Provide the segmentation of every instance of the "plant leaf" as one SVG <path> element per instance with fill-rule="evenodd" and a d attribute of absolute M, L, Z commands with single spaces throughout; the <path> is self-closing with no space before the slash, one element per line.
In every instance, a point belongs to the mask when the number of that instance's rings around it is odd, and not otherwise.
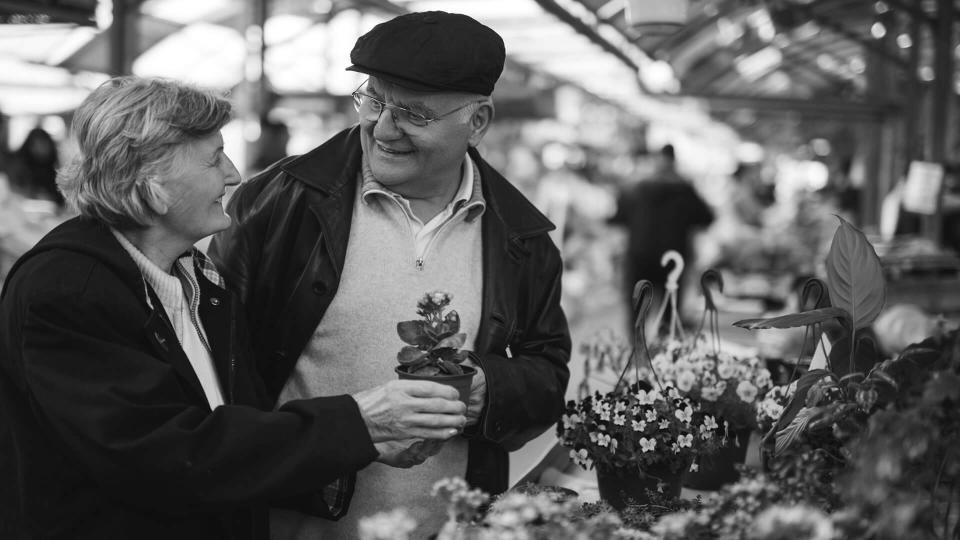
<path fill-rule="evenodd" d="M 456 310 L 451 310 L 444 318 L 444 323 L 447 325 L 447 329 L 452 332 L 455 333 L 459 332 L 460 326 L 460 319 L 458 314 Z"/>
<path fill-rule="evenodd" d="M 416 363 L 427 356 L 426 353 L 416 347 L 410 346 L 405 346 L 398 352 L 397 359 L 401 365 L 412 365 Z"/>
<path fill-rule="evenodd" d="M 436 342 L 431 337 L 427 335 L 426 329 L 426 325 L 423 321 L 417 320 L 410 320 L 397 323 L 397 332 L 402 341 L 408 344 L 423 348 L 428 348 Z"/>
<path fill-rule="evenodd" d="M 435 348 L 446 348 L 459 349 L 465 343 L 466 337 L 466 333 L 460 333 L 445 338 L 443 339 L 435 345 Z"/>
<path fill-rule="evenodd" d="M 777 423 L 776 427 L 782 429 L 787 426 L 805 405 L 808 392 L 813 385 L 825 377 L 830 376 L 829 372 L 823 369 L 809 370 L 796 381 L 796 388 L 793 395 L 785 406 L 780 418 Z"/>
<path fill-rule="evenodd" d="M 838 217 L 840 224 L 835 234 L 828 254 L 825 261 L 827 280 L 831 303 L 847 312 L 855 329 L 869 326 L 879 314 L 885 301 L 885 282 L 881 263 L 873 247 L 862 233 L 842 218 Z"/>
<path fill-rule="evenodd" d="M 856 331 L 857 341 L 857 347 L 854 352 L 853 365 L 854 372 L 860 371 L 869 372 L 881 359 L 874 346 L 872 341 L 865 336 L 871 329 L 860 329 Z M 837 376 L 841 378 L 850 372 L 850 338 L 845 336 L 832 343 L 829 359 L 830 365 Z"/>
<path fill-rule="evenodd" d="M 812 409 L 805 407 L 798 411 L 796 415 L 787 427 L 776 432 L 775 456 L 779 456 L 795 442 L 805 430 L 812 413 Z"/>
<path fill-rule="evenodd" d="M 762 318 L 746 319 L 734 322 L 733 325 L 739 327 L 752 330 L 776 328 L 781 329 L 799 327 L 819 323 L 836 318 L 844 318 L 848 317 L 847 312 L 837 307 L 827 307 L 791 314 L 769 318 Z"/>
<path fill-rule="evenodd" d="M 448 374 L 462 374 L 463 370 L 460 365 L 446 361 L 442 359 L 438 361 L 438 366 L 441 372 Z"/>

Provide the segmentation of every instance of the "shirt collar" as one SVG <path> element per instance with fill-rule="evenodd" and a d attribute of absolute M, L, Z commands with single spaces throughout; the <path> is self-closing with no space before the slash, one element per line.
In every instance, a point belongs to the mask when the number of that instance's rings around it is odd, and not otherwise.
<path fill-rule="evenodd" d="M 140 271 L 143 278 L 154 290 L 165 305 L 175 305 L 183 295 L 182 284 L 179 278 L 163 270 L 147 257 L 121 233 L 115 229 L 111 228 L 111 232 L 121 245 L 134 261 Z M 183 270 L 194 274 L 201 273 L 206 279 L 220 288 L 225 287 L 222 277 L 217 270 L 213 262 L 199 249 L 193 247 L 179 256 L 177 260 L 183 266 Z"/>
<path fill-rule="evenodd" d="M 465 155 L 464 164 L 461 168 L 461 178 L 457 193 L 447 207 L 453 215 L 460 210 L 465 208 L 467 212 L 466 221 L 471 222 L 479 216 L 484 211 L 486 204 L 482 194 L 481 180 L 478 167 L 474 161 L 469 155 Z M 385 196 L 395 199 L 405 207 L 409 207 L 409 201 L 402 196 L 392 191 L 377 180 L 370 169 L 364 156 L 361 171 L 361 183 L 360 190 L 362 201 L 368 205 L 372 196 Z"/>
<path fill-rule="evenodd" d="M 165 306 L 178 307 L 182 304 L 184 296 L 182 284 L 177 277 L 163 270 L 147 257 L 119 231 L 111 228 L 111 232 L 121 245 L 134 261 L 146 283 L 153 289 L 159 299 Z M 191 257 L 191 251 L 184 253 L 181 257 Z"/>

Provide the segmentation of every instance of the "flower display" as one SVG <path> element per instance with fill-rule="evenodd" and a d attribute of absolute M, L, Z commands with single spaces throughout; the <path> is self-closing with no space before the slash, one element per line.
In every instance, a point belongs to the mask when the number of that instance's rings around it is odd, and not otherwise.
<path fill-rule="evenodd" d="M 713 417 L 725 420 L 731 429 L 752 429 L 757 427 L 756 406 L 758 396 L 764 395 L 772 384 L 771 374 L 760 359 L 754 356 L 738 357 L 727 353 L 712 351 L 700 341 L 693 342 L 673 340 L 668 342 L 653 356 L 652 365 L 655 375 L 651 374 L 650 378 L 658 377 L 660 381 L 674 386 L 692 401 L 699 404 L 701 410 Z"/>
<path fill-rule="evenodd" d="M 466 339 L 466 334 L 460 332 L 460 317 L 454 309 L 445 314 L 443 313 L 452 300 L 452 295 L 442 291 L 432 291 L 425 294 L 417 303 L 417 313 L 423 320 L 402 321 L 397 324 L 397 334 L 407 345 L 400 350 L 397 356 L 398 361 L 408 373 L 421 375 L 456 374 L 464 373 L 460 364 L 469 357 L 466 351 L 460 350 Z"/>
<path fill-rule="evenodd" d="M 756 403 L 756 419 L 759 431 L 763 433 L 768 433 L 780 419 L 789 401 L 792 397 L 796 390 L 796 380 L 792 383 L 783 385 L 772 386 Z"/>
<path fill-rule="evenodd" d="M 607 470 L 629 467 L 641 467 L 658 464 L 667 464 L 675 471 L 690 464 L 699 453 L 712 451 L 716 448 L 723 422 L 711 415 L 704 413 L 697 404 L 685 396 L 673 385 L 664 385 L 662 390 L 642 381 L 630 385 L 604 394 L 597 392 L 581 400 L 568 402 L 557 429 L 561 444 L 570 448 L 570 459 L 587 470 L 596 467 Z"/>

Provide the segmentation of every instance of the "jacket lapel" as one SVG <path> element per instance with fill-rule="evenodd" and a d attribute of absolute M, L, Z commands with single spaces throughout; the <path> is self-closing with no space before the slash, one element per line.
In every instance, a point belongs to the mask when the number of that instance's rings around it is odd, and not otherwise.
<path fill-rule="evenodd" d="M 183 351 L 170 323 L 162 310 L 162 306 L 153 291 L 149 291 L 154 306 L 144 326 L 144 330 L 146 338 L 153 348 L 158 357 L 169 363 L 172 367 L 187 383 L 187 388 L 192 390 L 193 396 L 201 403 L 207 404 L 207 400 L 201 384 L 191 364 Z"/>

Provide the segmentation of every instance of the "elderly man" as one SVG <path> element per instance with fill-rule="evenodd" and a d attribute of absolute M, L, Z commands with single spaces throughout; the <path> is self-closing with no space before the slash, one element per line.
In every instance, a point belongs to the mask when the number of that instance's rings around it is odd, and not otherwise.
<path fill-rule="evenodd" d="M 553 425 L 561 414 L 568 377 L 569 331 L 560 304 L 561 258 L 547 234 L 554 226 L 506 180 L 481 158 L 476 148 L 490 126 L 495 111 L 490 96 L 503 68 L 506 51 L 496 32 L 465 15 L 436 12 L 406 14 L 379 25 L 360 37 L 351 53 L 352 70 L 370 76 L 352 95 L 360 122 L 306 154 L 281 161 L 240 187 L 228 207 L 235 224 L 215 238 L 210 251 L 246 303 L 261 372 L 278 405 L 292 399 L 346 392 L 392 379 L 401 342 L 396 333 L 397 322 L 411 318 L 419 299 L 426 291 L 449 291 L 467 337 L 471 364 L 477 366 L 464 434 L 428 451 L 437 453 L 424 465 L 403 470 L 376 463 L 358 472 L 349 517 L 334 523 L 287 512 L 273 512 L 274 538 L 346 538 L 356 536 L 356 519 L 392 507 L 405 506 L 421 524 L 417 537 L 437 530 L 443 517 L 429 491 L 436 480 L 463 475 L 471 485 L 496 494 L 508 488 L 508 454 Z"/>

